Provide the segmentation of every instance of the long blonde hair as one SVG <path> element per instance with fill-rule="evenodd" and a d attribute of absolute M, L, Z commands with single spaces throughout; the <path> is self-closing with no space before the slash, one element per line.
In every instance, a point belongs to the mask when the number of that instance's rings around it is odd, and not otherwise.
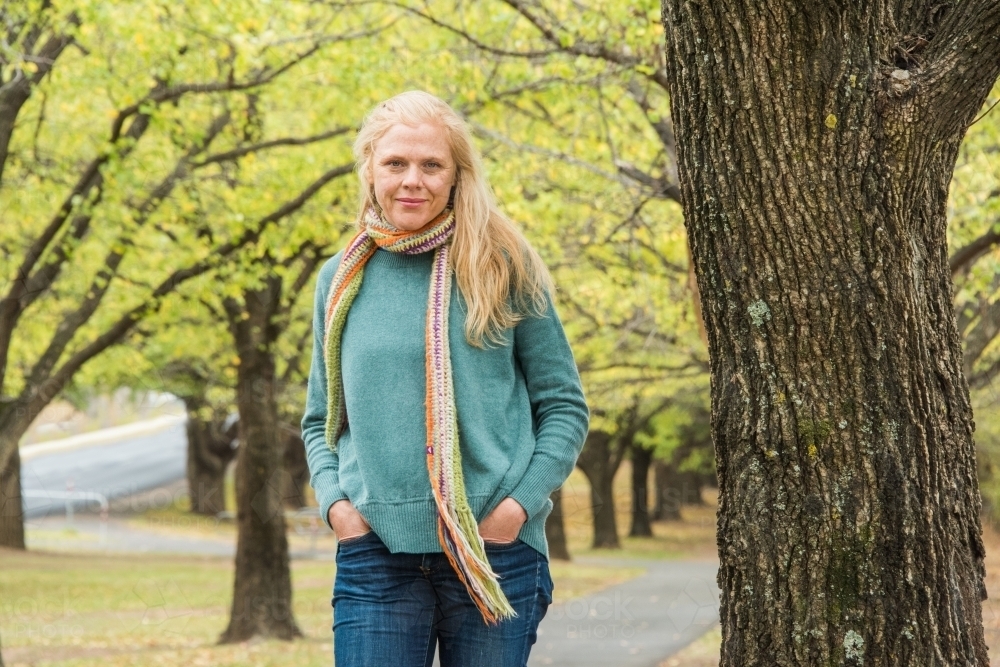
<path fill-rule="evenodd" d="M 451 260 L 458 286 L 467 305 L 466 337 L 470 344 L 483 348 L 485 341 L 497 343 L 502 340 L 504 330 L 513 326 L 527 315 L 541 315 L 546 311 L 553 286 L 551 277 L 540 257 L 513 223 L 500 211 L 486 178 L 480 154 L 473 143 L 468 126 L 446 102 L 424 91 L 408 91 L 380 103 L 366 116 L 354 144 L 356 169 L 361 185 L 357 225 L 361 228 L 366 210 L 374 205 L 372 186 L 372 158 L 376 144 L 390 128 L 400 123 L 415 126 L 425 123 L 436 124 L 445 129 L 456 166 L 455 214 L 456 228 L 452 242 Z"/>

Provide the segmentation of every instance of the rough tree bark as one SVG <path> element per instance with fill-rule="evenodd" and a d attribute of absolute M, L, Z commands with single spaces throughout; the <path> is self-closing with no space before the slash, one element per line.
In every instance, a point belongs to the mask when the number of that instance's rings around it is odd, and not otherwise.
<path fill-rule="evenodd" d="M 566 537 L 564 516 L 562 508 L 561 493 L 561 487 L 553 492 L 550 497 L 553 503 L 553 508 L 547 519 L 545 528 L 550 558 L 567 561 L 571 560 Z"/>
<path fill-rule="evenodd" d="M 225 306 L 239 361 L 237 375 L 237 401 L 239 412 L 240 445 L 237 457 L 236 485 L 238 533 L 233 601 L 229 626 L 220 638 L 220 643 L 240 642 L 256 636 L 290 639 L 301 635 L 292 612 L 292 593 L 287 540 L 281 491 L 284 439 L 279 429 L 274 353 L 273 346 L 281 329 L 275 318 L 281 306 L 281 277 L 271 274 L 259 290 L 245 290 L 243 300 L 226 299 Z"/>
<path fill-rule="evenodd" d="M 703 302 L 712 366 L 712 419 L 720 486 L 719 543 L 723 665 L 988 665 L 981 619 L 984 573 L 972 417 L 955 319 L 945 231 L 948 188 L 959 144 L 1000 72 L 1000 3 L 990 0 L 949 3 L 875 0 L 866 3 L 778 0 L 663 0 L 668 85 L 677 140 L 682 201 Z"/>
<path fill-rule="evenodd" d="M 629 535 L 633 536 L 648 537 L 652 536 L 648 498 L 648 482 L 650 466 L 652 461 L 652 451 L 648 449 L 633 444 L 631 451 L 632 473 L 632 520 Z"/>
<path fill-rule="evenodd" d="M 224 480 L 227 467 L 237 453 L 232 444 L 236 436 L 236 424 L 230 432 L 225 430 L 226 415 L 214 410 L 207 416 L 202 413 L 208 406 L 207 402 L 198 397 L 184 397 L 188 420 L 186 429 L 188 441 L 186 470 L 191 509 L 194 513 L 213 516 L 225 510 Z"/>

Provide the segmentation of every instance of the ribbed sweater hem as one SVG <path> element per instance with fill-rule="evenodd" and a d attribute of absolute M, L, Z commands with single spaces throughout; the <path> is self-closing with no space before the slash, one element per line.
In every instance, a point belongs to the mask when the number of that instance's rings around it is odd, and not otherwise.
<path fill-rule="evenodd" d="M 437 538 L 437 509 L 433 498 L 402 501 L 368 501 L 354 506 L 392 553 L 441 553 L 443 549 Z M 525 522 L 517 537 L 548 559 L 548 547 L 545 535 L 545 520 L 550 512 L 544 511 Z M 469 496 L 469 505 L 479 522 L 486 516 L 485 506 L 496 494 L 488 496 Z"/>

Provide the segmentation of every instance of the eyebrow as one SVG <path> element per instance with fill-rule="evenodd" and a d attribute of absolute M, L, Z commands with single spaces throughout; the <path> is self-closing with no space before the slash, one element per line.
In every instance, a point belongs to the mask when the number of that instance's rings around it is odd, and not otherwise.
<path fill-rule="evenodd" d="M 404 156 L 391 154 L 387 154 L 379 157 L 379 161 L 382 162 L 390 160 L 401 160 L 405 161 L 409 159 Z M 447 158 L 436 156 L 428 156 L 421 161 L 434 161 L 446 164 L 448 162 Z"/>

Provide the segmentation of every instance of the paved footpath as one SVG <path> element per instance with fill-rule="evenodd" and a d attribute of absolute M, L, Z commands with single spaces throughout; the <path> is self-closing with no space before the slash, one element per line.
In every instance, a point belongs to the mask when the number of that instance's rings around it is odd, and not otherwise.
<path fill-rule="evenodd" d="M 531 652 L 529 663 L 532 667 L 544 665 L 567 667 L 654 667 L 689 644 L 713 626 L 718 620 L 718 590 L 715 581 L 717 562 L 663 561 L 577 557 L 574 562 L 627 567 L 646 567 L 646 573 L 629 581 L 588 596 L 571 600 L 551 607 L 540 625 L 538 640 Z"/>

